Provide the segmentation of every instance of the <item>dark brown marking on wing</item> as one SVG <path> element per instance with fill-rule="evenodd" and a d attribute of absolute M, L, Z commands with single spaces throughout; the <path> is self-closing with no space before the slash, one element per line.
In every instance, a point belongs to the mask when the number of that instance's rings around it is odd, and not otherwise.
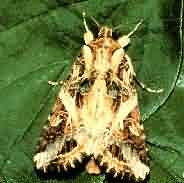
<path fill-rule="evenodd" d="M 144 128 L 143 130 L 140 124 L 140 115 L 139 108 L 137 105 L 134 110 L 133 109 L 124 121 L 124 126 L 125 130 L 122 132 L 127 134 L 127 137 L 126 142 L 129 144 L 131 144 L 132 148 L 136 150 L 139 155 L 140 159 L 141 160 L 145 163 L 147 164 L 149 160 L 147 154 L 147 150 L 145 142 Z M 129 129 L 129 125 L 130 127 L 131 125 L 135 126 L 139 133 L 139 136 L 136 136 L 134 133 L 133 135 Z"/>
<path fill-rule="evenodd" d="M 61 137 L 63 137 L 64 133 L 64 123 L 63 123 L 59 124 L 59 125 L 55 127 L 49 126 L 45 126 L 42 131 L 41 134 L 41 136 L 38 143 L 36 153 L 45 151 L 48 144 L 51 144 L 55 142 L 56 138 Z"/>
<path fill-rule="evenodd" d="M 38 143 L 37 148 L 37 152 L 41 152 L 45 150 L 48 144 L 54 143 L 57 137 L 63 137 L 64 133 L 64 130 L 68 116 L 68 114 L 62 102 L 59 98 L 57 98 L 51 113 L 50 115 L 50 119 L 47 121 L 48 125 L 44 126 L 44 127 L 41 133 L 41 136 Z M 61 122 L 56 125 L 58 120 L 61 120 Z"/>
<path fill-rule="evenodd" d="M 120 63 L 118 68 L 117 75 L 118 78 L 123 81 L 125 78 L 123 78 L 123 77 L 124 72 L 127 72 L 129 68 L 129 65 L 127 61 L 126 57 L 123 57 Z"/>

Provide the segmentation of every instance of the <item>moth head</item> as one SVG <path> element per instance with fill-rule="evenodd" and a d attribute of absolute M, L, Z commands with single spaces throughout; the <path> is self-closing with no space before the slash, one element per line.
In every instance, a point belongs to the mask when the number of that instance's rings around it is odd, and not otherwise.
<path fill-rule="evenodd" d="M 100 29 L 98 33 L 98 37 L 112 37 L 112 28 L 110 28 L 106 26 L 102 26 L 101 28 L 100 26 Z"/>
<path fill-rule="evenodd" d="M 140 21 L 139 21 L 132 31 L 131 31 L 126 35 L 121 36 L 117 41 L 122 48 L 126 47 L 130 42 L 130 38 L 142 23 L 144 21 L 142 20 Z M 91 17 L 91 18 L 93 21 L 97 26 L 99 30 L 98 34 L 98 38 L 103 37 L 103 38 L 112 37 L 112 28 L 110 28 L 106 26 L 100 26 L 100 25 L 96 20 L 95 18 Z M 86 22 L 85 15 L 86 15 L 84 11 L 83 14 L 83 21 L 86 32 L 84 34 L 84 40 L 87 45 L 91 43 L 90 42 L 94 40 L 94 36 L 92 32 L 88 27 L 87 23 Z M 120 27 L 118 26 L 113 29 L 114 30 L 118 28 Z"/>

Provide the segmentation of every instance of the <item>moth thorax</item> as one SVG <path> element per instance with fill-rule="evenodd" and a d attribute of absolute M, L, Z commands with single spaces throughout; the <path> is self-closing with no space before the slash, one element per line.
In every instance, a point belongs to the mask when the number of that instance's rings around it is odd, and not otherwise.
<path fill-rule="evenodd" d="M 112 29 L 105 26 L 103 26 L 102 28 L 101 26 L 99 33 L 98 32 L 98 37 L 112 37 Z"/>

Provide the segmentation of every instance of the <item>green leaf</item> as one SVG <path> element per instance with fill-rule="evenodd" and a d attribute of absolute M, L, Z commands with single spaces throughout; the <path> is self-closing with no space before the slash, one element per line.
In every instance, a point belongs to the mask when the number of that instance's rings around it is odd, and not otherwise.
<path fill-rule="evenodd" d="M 102 183 L 105 176 L 92 176 L 82 173 L 75 178 L 67 179 L 51 179 L 43 180 L 35 174 L 32 164 L 32 159 L 37 141 L 40 131 L 46 120 L 55 97 L 58 91 L 58 87 L 52 87 L 47 84 L 47 80 L 55 80 L 64 79 L 69 72 L 75 56 L 79 53 L 80 47 L 84 44 L 83 37 L 84 29 L 82 21 L 82 11 L 86 11 L 88 16 L 93 16 L 103 25 L 108 25 L 114 27 L 121 25 L 123 26 L 117 31 L 121 34 L 125 34 L 131 31 L 138 22 L 143 18 L 143 23 L 136 33 L 132 36 L 131 43 L 127 51 L 131 58 L 137 74 L 137 77 L 152 88 L 163 88 L 164 92 L 160 94 L 150 94 L 138 89 L 140 106 L 151 157 L 151 174 L 148 183 L 169 183 L 184 182 L 183 173 L 184 175 L 184 128 L 183 121 L 184 117 L 183 113 L 184 95 L 184 67 L 180 72 L 183 56 L 182 42 L 181 11 L 182 0 L 116 0 L 112 1 L 102 0 L 88 0 L 84 1 L 76 0 L 35 0 L 29 1 L 25 0 L 17 1 L 4 0 L 0 7 L 0 101 L 0 182 L 6 183 L 49 182 L 55 183 L 60 182 L 73 182 Z M 89 27 L 96 29 L 92 21 L 88 19 Z"/>

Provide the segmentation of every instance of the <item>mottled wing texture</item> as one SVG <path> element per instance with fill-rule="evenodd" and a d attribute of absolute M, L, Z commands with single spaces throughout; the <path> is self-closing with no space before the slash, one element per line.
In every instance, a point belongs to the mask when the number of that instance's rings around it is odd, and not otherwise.
<path fill-rule="evenodd" d="M 144 180 L 147 174 L 149 174 L 149 167 L 145 164 L 148 164 L 147 149 L 145 143 L 145 138 L 143 124 L 140 123 L 140 114 L 137 99 L 137 95 L 134 84 L 134 79 L 133 81 L 134 74 L 130 59 L 127 54 L 125 54 L 119 66 L 117 74 L 117 82 L 114 83 L 114 87 L 110 86 L 106 86 L 111 91 L 111 95 L 114 101 L 113 100 L 114 113 L 118 119 L 119 124 L 113 124 L 112 120 L 111 133 L 111 137 L 107 148 L 104 153 L 101 157 L 100 165 L 107 165 L 106 172 L 113 172 L 115 177 L 119 175 L 121 176 L 126 175 L 136 178 L 136 180 L 140 179 Z M 113 96 L 116 92 L 118 96 Z M 112 79 L 110 82 L 113 83 Z M 117 86 L 119 82 L 119 87 Z"/>
<path fill-rule="evenodd" d="M 66 172 L 68 167 L 73 167 L 74 169 L 75 165 L 74 162 L 78 161 L 81 162 L 82 160 L 82 153 L 84 152 L 81 145 L 78 145 L 76 140 L 74 137 L 78 130 L 77 127 L 79 125 L 72 122 L 72 116 L 74 115 L 76 106 L 79 105 L 72 99 L 78 96 L 76 91 L 80 88 L 77 89 L 78 85 L 78 79 L 82 68 L 82 64 L 78 64 L 77 60 L 73 67 L 72 72 L 61 88 L 61 89 L 54 105 L 51 113 L 48 118 L 48 124 L 44 126 L 37 147 L 37 151 L 34 157 L 34 161 L 37 169 L 40 169 L 47 173 L 48 168 L 52 169 L 56 167 L 59 173 L 63 168 Z"/>
<path fill-rule="evenodd" d="M 58 97 L 48 121 L 48 125 L 43 130 L 40 141 L 38 151 L 34 157 L 34 161 L 37 169 L 41 169 L 46 172 L 48 167 L 56 166 L 59 172 L 62 167 L 66 170 L 70 167 L 75 167 L 76 160 L 81 162 L 84 155 L 90 158 L 86 166 L 87 173 L 98 174 L 103 167 L 106 167 L 105 172 L 114 172 L 114 177 L 118 176 L 122 177 L 126 175 L 133 177 L 137 180 L 144 180 L 149 171 L 147 154 L 147 150 L 145 144 L 145 138 L 143 126 L 140 122 L 140 118 L 136 88 L 135 90 L 134 77 L 135 75 L 131 61 L 119 41 L 112 38 L 112 30 L 106 27 L 102 27 L 96 39 L 90 40 L 86 36 L 87 44 L 82 47 L 80 56 L 76 60 L 74 64 L 70 75 L 61 88 Z M 126 45 L 126 40 L 121 39 L 122 45 Z"/>

